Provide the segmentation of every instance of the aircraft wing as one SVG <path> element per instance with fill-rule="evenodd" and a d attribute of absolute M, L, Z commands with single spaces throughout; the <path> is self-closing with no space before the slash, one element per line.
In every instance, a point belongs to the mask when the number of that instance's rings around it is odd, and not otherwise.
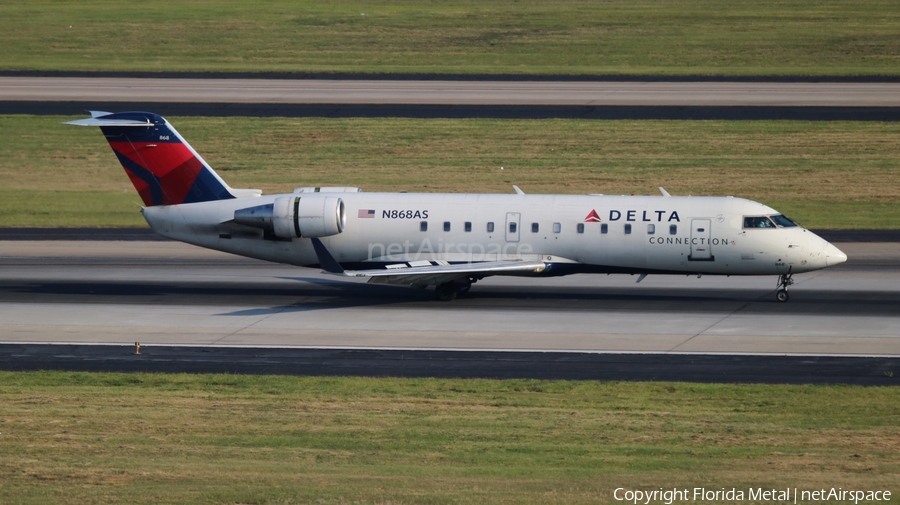
<path fill-rule="evenodd" d="M 531 274 L 543 272 L 547 265 L 542 261 L 491 261 L 455 264 L 448 264 L 441 262 L 423 261 L 391 265 L 386 268 L 366 270 L 344 270 L 327 250 L 318 238 L 311 238 L 318 258 L 324 271 L 349 277 L 367 277 L 370 283 L 421 286 L 437 285 L 472 276 Z"/>
<path fill-rule="evenodd" d="M 546 265 L 541 261 L 489 261 L 483 262 L 456 264 L 434 264 L 427 266 L 391 266 L 391 268 L 367 270 L 344 271 L 343 275 L 353 277 L 368 277 L 370 283 L 421 286 L 436 285 L 471 276 L 501 275 L 539 273 L 545 269 Z"/>

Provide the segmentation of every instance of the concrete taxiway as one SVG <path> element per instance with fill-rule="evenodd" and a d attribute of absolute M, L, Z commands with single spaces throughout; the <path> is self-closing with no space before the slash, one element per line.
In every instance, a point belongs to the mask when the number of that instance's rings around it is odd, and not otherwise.
<path fill-rule="evenodd" d="M 10 102 L 101 102 L 257 104 L 300 104 L 449 105 L 580 106 L 719 107 L 900 107 L 900 82 L 699 82 L 498 80 L 494 81 L 387 79 L 246 79 L 106 77 L 52 77 L 0 76 L 0 100 Z"/>
<path fill-rule="evenodd" d="M 181 344 L 204 346 L 275 346 L 373 349 L 585 351 L 651 353 L 900 356 L 900 243 L 854 243 L 838 244 L 851 258 L 845 265 L 796 277 L 789 303 L 774 302 L 775 278 L 650 276 L 638 285 L 635 277 L 583 275 L 551 279 L 490 278 L 476 284 L 469 296 L 449 303 L 434 302 L 431 291 L 367 285 L 305 269 L 250 260 L 172 242 L 0 241 L 0 342 L 30 342 Z"/>

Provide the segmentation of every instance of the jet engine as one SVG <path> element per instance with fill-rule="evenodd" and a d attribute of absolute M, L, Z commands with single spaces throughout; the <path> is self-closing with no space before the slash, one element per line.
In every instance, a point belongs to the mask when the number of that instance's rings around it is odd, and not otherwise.
<path fill-rule="evenodd" d="M 234 223 L 262 229 L 284 239 L 299 238 L 325 237 L 341 233 L 344 229 L 346 222 L 345 206 L 341 198 L 318 193 L 276 198 L 274 203 L 234 210 Z"/>

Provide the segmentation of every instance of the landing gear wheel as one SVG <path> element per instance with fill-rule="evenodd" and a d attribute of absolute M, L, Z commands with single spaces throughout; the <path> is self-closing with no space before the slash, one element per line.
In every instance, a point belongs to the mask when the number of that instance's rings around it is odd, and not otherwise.
<path fill-rule="evenodd" d="M 452 282 L 448 282 L 436 286 L 435 291 L 436 298 L 441 301 L 451 301 L 455 299 L 459 291 L 456 285 Z"/>
<path fill-rule="evenodd" d="M 787 290 L 787 287 L 795 283 L 793 279 L 792 280 L 792 275 L 789 270 L 789 273 L 780 275 L 777 287 L 776 294 L 776 299 L 780 302 L 784 302 L 788 301 L 789 297 Z"/>

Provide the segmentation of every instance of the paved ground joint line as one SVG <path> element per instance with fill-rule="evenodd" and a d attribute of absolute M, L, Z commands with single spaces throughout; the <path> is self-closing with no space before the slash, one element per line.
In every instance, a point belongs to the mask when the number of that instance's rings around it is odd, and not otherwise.
<path fill-rule="evenodd" d="M 708 326 L 677 345 L 669 349 L 667 352 L 679 352 L 678 349 L 681 348 L 695 338 L 705 333 L 729 318 L 740 312 L 752 304 L 752 303 L 761 301 L 763 297 L 768 296 L 768 295 L 763 295 L 754 300 L 746 302 L 734 310 L 720 318 Z"/>
<path fill-rule="evenodd" d="M 223 341 L 249 329 L 261 323 L 274 316 L 282 313 L 294 307 L 302 306 L 303 300 L 288 305 L 277 307 L 277 309 L 267 314 L 266 314 L 247 325 L 233 331 L 209 343 L 208 345 L 216 345 Z"/>

